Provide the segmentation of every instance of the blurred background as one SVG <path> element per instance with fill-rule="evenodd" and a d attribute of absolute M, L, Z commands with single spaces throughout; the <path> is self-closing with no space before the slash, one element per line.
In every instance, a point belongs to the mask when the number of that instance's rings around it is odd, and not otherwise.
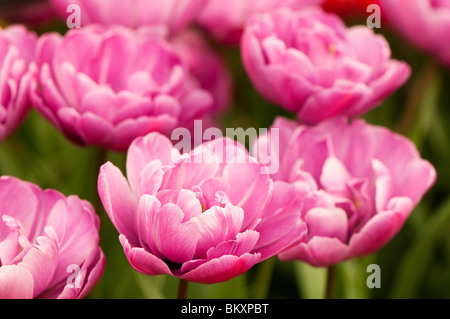
<path fill-rule="evenodd" d="M 385 126 L 413 140 L 422 156 L 434 165 L 438 173 L 437 182 L 412 213 L 400 233 L 380 251 L 368 257 L 353 260 L 337 265 L 336 298 L 450 298 L 450 110 L 450 71 L 432 57 L 423 53 L 383 25 L 381 29 L 374 30 L 383 34 L 390 43 L 394 58 L 406 61 L 413 68 L 412 76 L 405 85 L 365 117 L 369 123 Z M 99 162 L 99 152 L 96 148 L 76 146 L 65 138 L 32 108 L 23 125 L 8 139 L 0 144 L 0 175 L 11 175 L 37 184 L 42 188 L 53 188 L 67 195 L 74 194 L 93 203 L 101 217 L 101 244 L 106 256 L 106 266 L 103 278 L 87 298 L 175 298 L 179 280 L 168 276 L 149 277 L 136 272 L 129 266 L 118 239 L 118 235 L 99 203 L 96 190 Z M 255 266 L 245 274 L 227 282 L 213 285 L 190 284 L 189 298 L 323 298 L 327 269 L 315 268 L 299 262 L 280 262 L 275 257 Z M 254 89 L 243 68 L 238 46 L 221 45 L 211 40 L 212 44 L 224 58 L 233 75 L 235 95 L 231 110 L 222 118 L 224 127 L 268 128 L 277 115 L 294 117 L 281 109 L 265 101 Z M 23 23 L 39 34 L 51 31 L 65 32 L 67 28 L 64 21 L 55 16 L 45 0 L 0 0 L 0 26 L 16 23 Z M 364 23 L 368 15 L 363 9 L 368 6 L 363 0 L 353 7 L 344 7 L 336 1 L 329 1 L 327 9 L 341 14 L 349 25 Z M 369 275 L 366 268 L 371 264 L 378 264 L 381 269 L 381 288 L 368 289 L 366 282 Z M 125 154 L 108 152 L 107 159 L 124 170 Z"/>

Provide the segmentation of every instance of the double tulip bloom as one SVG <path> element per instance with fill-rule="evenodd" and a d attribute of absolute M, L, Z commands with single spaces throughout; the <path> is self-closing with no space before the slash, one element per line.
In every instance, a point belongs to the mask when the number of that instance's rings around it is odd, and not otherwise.
<path fill-rule="evenodd" d="M 89 203 L 74 196 L 66 197 L 54 190 L 42 190 L 35 185 L 15 178 L 2 176 L 0 182 L 0 299 L 56 298 L 71 299 L 85 297 L 97 283 L 102 275 L 105 263 L 105 257 L 99 245 L 99 220 L 92 207 Z"/>
<path fill-rule="evenodd" d="M 294 196 L 294 186 L 281 182 L 273 183 L 264 166 L 251 157 L 243 146 L 227 138 L 221 138 L 201 145 L 189 153 L 181 155 L 168 138 L 157 132 L 134 140 L 127 153 L 127 180 L 119 169 L 109 162 L 101 167 L 98 183 L 98 191 L 106 211 L 120 234 L 120 240 L 127 258 L 133 268 L 148 275 L 167 274 L 198 283 L 215 283 L 228 280 L 243 273 L 257 263 L 276 254 L 281 250 L 301 239 L 307 229 L 300 218 L 301 201 Z"/>
<path fill-rule="evenodd" d="M 379 104 L 405 82 L 411 73 L 408 64 L 391 59 L 391 53 L 387 41 L 365 26 L 358 26 L 347 28 L 339 17 L 317 8 L 305 10 L 295 11 L 284 8 L 265 14 L 254 16 L 247 25 L 242 40 L 242 51 L 243 61 L 250 78 L 258 91 L 267 99 L 289 111 L 296 113 L 299 121 L 306 124 L 314 124 L 336 115 L 357 116 L 364 114 Z"/>
<path fill-rule="evenodd" d="M 45 34 L 39 40 L 36 56 L 35 79 L 31 96 L 36 108 L 71 140 L 81 145 L 94 145 L 113 150 L 124 151 L 136 137 L 155 131 L 167 134 L 176 127 L 188 125 L 195 119 L 200 118 L 213 108 L 213 96 L 201 88 L 198 79 L 194 79 L 187 64 L 172 45 L 158 32 L 152 27 L 145 27 L 135 30 L 119 26 L 110 27 L 93 25 L 78 29 L 71 30 L 64 36 L 54 33 Z"/>
<path fill-rule="evenodd" d="M 37 36 L 22 26 L 16 25 L 3 29 L 0 28 L 0 141 L 6 139 L 22 122 L 31 106 L 29 100 L 29 93 L 32 77 L 32 73 L 29 66 L 33 62 Z"/>
<path fill-rule="evenodd" d="M 274 141 L 270 133 L 259 137 L 255 144 L 255 156 L 260 157 L 258 150 L 271 149 L 276 150 L 274 143 L 279 140 L 279 150 L 278 154 L 279 162 L 279 171 L 271 176 L 277 181 L 283 181 L 295 186 L 298 197 L 302 198 L 303 204 L 301 219 L 306 222 L 308 230 L 305 240 L 279 254 L 282 260 L 303 260 L 315 266 L 329 266 L 345 260 L 371 254 L 385 245 L 402 227 L 412 210 L 435 181 L 436 173 L 432 165 L 421 158 L 413 143 L 402 136 L 396 134 L 383 127 L 373 126 L 362 120 L 351 121 L 341 116 L 310 127 L 279 117 L 271 128 L 279 130 L 279 137 Z"/>

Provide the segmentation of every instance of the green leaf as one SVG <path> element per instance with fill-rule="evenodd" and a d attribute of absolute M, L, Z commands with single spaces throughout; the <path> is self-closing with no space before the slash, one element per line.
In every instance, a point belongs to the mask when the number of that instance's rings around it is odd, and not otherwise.
<path fill-rule="evenodd" d="M 438 241 L 448 235 L 450 227 L 450 197 L 448 197 L 438 210 L 430 217 L 419 233 L 415 237 L 409 248 L 405 254 L 398 268 L 390 294 L 390 298 L 413 298 L 416 294 L 419 288 L 422 279 L 423 279 L 427 269 L 431 262 L 435 246 Z"/>

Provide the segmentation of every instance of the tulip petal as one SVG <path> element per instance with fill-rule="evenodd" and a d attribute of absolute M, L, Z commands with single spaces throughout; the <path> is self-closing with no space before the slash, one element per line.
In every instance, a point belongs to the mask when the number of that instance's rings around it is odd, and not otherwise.
<path fill-rule="evenodd" d="M 349 243 L 352 256 L 359 256 L 369 254 L 379 249 L 387 243 L 400 230 L 411 211 L 413 207 L 412 199 L 398 197 L 390 200 L 387 206 L 387 210 L 381 212 L 370 219 L 358 233 L 353 235 Z"/>
<path fill-rule="evenodd" d="M 33 277 L 30 272 L 27 268 L 15 265 L 9 265 L 0 267 L 0 299 L 33 299 L 34 281 Z"/>
<path fill-rule="evenodd" d="M 134 193 L 138 193 L 140 184 L 140 175 L 146 165 L 154 160 L 159 160 L 162 165 L 169 165 L 178 159 L 179 155 L 178 151 L 173 146 L 170 140 L 166 137 L 158 133 L 151 133 L 143 137 L 137 138 L 130 146 L 127 155 L 127 160 L 126 164 L 127 172 L 127 177 Z"/>
<path fill-rule="evenodd" d="M 137 207 L 137 200 L 131 191 L 127 181 L 120 170 L 111 163 L 107 161 L 100 169 L 98 180 L 98 192 L 104 207 L 114 225 L 120 233 L 125 235 L 133 244 L 139 242 L 139 241 L 136 235 L 136 219 L 134 212 Z"/>
<path fill-rule="evenodd" d="M 247 253 L 239 257 L 228 255 L 222 256 L 222 257 L 210 260 L 200 265 L 196 268 L 179 277 L 182 279 L 199 283 L 210 284 L 222 282 L 229 280 L 249 270 L 252 266 L 258 262 L 260 258 L 259 254 L 251 254 Z"/>
<path fill-rule="evenodd" d="M 142 273 L 149 275 L 172 274 L 172 273 L 167 264 L 163 261 L 152 254 L 139 247 L 132 247 L 124 235 L 120 235 L 119 238 L 122 245 L 124 249 L 124 252 L 131 266 L 136 270 Z"/>

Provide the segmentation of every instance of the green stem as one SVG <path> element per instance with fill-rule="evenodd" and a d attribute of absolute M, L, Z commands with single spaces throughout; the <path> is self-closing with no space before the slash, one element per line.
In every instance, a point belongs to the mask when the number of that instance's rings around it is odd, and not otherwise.
<path fill-rule="evenodd" d="M 189 281 L 182 279 L 180 279 L 179 282 L 178 292 L 177 299 L 187 299 L 188 289 L 188 287 Z"/>
<path fill-rule="evenodd" d="M 328 267 L 327 278 L 326 290 L 326 294 L 325 298 L 328 299 L 334 299 L 335 295 L 336 275 L 336 265 L 333 265 Z"/>
<path fill-rule="evenodd" d="M 103 214 L 103 206 L 97 190 L 97 179 L 99 174 L 100 168 L 106 161 L 108 153 L 106 149 L 103 148 L 99 148 L 97 152 L 96 158 L 95 169 L 95 179 L 94 181 L 95 185 L 94 190 L 95 188 L 94 200 L 93 205 L 94 203 L 94 208 L 96 212 L 100 218 L 100 222 L 101 221 Z"/>
<path fill-rule="evenodd" d="M 105 211 L 97 190 L 97 181 L 101 165 L 103 165 L 106 160 L 108 154 L 107 150 L 102 148 L 97 148 L 95 157 L 94 178 L 93 182 L 95 187 L 93 187 L 94 191 L 92 204 L 95 212 L 98 216 L 100 220 L 100 228 L 99 232 L 100 240 L 100 245 L 103 246 L 105 252 L 105 241 L 106 232 L 103 221 L 105 217 Z M 103 277 L 100 281 L 89 294 L 89 299 L 99 299 L 103 298 L 104 294 L 104 281 Z"/>

